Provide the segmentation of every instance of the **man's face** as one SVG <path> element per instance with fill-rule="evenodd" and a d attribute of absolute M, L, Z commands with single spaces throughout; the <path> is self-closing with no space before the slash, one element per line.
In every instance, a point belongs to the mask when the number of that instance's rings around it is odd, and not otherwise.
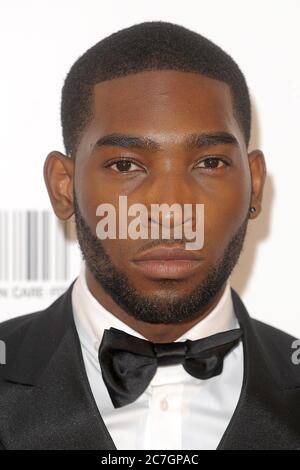
<path fill-rule="evenodd" d="M 222 287 L 238 259 L 245 236 L 253 187 L 246 144 L 234 111 L 229 87 L 225 83 L 196 74 L 168 70 L 143 72 L 99 83 L 94 88 L 93 118 L 82 135 L 76 155 L 73 178 L 75 212 L 79 242 L 88 267 L 94 277 L 114 299 L 130 314 L 141 320 L 157 323 L 182 321 L 193 317 L 207 305 Z M 160 275 L 144 269 L 133 260 L 146 249 L 155 246 L 175 246 L 184 248 L 184 240 L 170 240 L 132 239 L 96 239 L 96 228 L 99 218 L 96 214 L 98 204 L 111 203 L 118 211 L 120 195 L 127 195 L 127 206 L 138 202 L 150 209 L 151 204 L 204 204 L 204 246 L 196 252 L 200 259 L 193 267 L 176 276 Z M 121 141 L 97 146 L 98 139 L 112 134 L 151 139 L 156 145 L 145 148 L 136 145 L 124 146 Z M 198 145 L 187 145 L 191 140 L 191 135 L 228 133 L 233 136 L 217 143 L 211 139 Z M 253 180 L 259 193 L 261 165 L 253 164 Z"/>

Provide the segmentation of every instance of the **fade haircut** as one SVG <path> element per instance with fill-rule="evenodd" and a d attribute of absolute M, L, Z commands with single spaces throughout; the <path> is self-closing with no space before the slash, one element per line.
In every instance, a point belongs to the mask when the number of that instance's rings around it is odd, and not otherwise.
<path fill-rule="evenodd" d="M 251 126 L 251 109 L 249 92 L 245 78 L 239 67 L 231 57 L 218 46 L 205 37 L 180 25 L 159 21 L 151 21 L 133 25 L 114 33 L 103 39 L 87 50 L 72 66 L 65 79 L 62 90 L 61 103 L 61 121 L 64 144 L 67 155 L 75 155 L 83 132 L 93 116 L 93 96 L 94 86 L 100 82 L 140 72 L 166 69 L 187 72 L 195 72 L 222 81 L 229 85 L 235 115 L 243 133 L 247 147 L 249 143 Z"/>

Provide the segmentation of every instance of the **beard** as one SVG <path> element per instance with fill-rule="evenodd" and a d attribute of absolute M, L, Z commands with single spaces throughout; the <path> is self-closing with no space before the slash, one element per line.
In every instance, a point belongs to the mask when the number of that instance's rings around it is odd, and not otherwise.
<path fill-rule="evenodd" d="M 210 305 L 221 290 L 229 277 L 239 258 L 244 244 L 248 222 L 248 215 L 225 248 L 222 256 L 214 265 L 210 267 L 206 276 L 191 292 L 179 296 L 177 287 L 180 280 L 160 279 L 160 288 L 152 295 L 145 295 L 134 287 L 124 272 L 118 270 L 106 252 L 101 241 L 91 230 L 81 214 L 76 196 L 74 191 L 74 211 L 77 236 L 82 256 L 88 268 L 96 281 L 111 298 L 128 314 L 137 320 L 154 324 L 178 324 L 192 320 L 201 314 Z M 162 297 L 159 293 L 162 287 L 168 293 Z M 174 241 L 166 239 L 167 244 Z"/>

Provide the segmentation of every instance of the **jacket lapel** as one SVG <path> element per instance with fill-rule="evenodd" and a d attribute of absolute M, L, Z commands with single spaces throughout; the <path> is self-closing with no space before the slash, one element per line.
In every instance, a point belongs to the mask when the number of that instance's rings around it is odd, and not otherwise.
<path fill-rule="evenodd" d="M 291 346 L 294 338 L 260 322 L 250 318 L 241 300 L 232 288 L 232 296 L 236 315 L 244 332 L 243 342 L 244 354 L 244 379 L 240 398 L 233 416 L 217 450 L 249 450 L 260 449 L 267 450 L 300 449 L 299 405 L 300 401 L 300 383 L 299 372 L 291 362 Z"/>
<path fill-rule="evenodd" d="M 111 450 L 116 449 L 115 445 L 103 421 L 93 397 L 85 371 L 79 340 L 73 319 L 71 299 L 71 292 L 74 281 L 65 293 L 45 311 L 37 313 L 38 317 L 30 325 L 22 343 L 18 347 L 18 354 L 11 362 L 8 355 L 7 363 L 14 365 L 6 372 L 6 400 L 0 408 L 0 413 L 6 415 L 0 426 L 0 433 L 4 446 L 8 449 L 107 449 Z M 8 344 L 9 350 L 13 353 L 18 338 L 11 338 Z"/>

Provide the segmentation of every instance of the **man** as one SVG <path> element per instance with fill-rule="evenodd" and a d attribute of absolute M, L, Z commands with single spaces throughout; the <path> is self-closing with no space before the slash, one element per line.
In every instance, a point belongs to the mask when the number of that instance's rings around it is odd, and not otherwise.
<path fill-rule="evenodd" d="M 62 92 L 61 113 L 65 152 L 51 151 L 45 162 L 44 175 L 53 208 L 59 219 L 68 220 L 74 213 L 78 238 L 84 261 L 80 275 L 63 295 L 45 310 L 7 321 L 0 326 L 0 337 L 7 344 L 7 365 L 0 368 L 0 442 L 5 449 L 300 449 L 300 368 L 292 362 L 292 337 L 251 318 L 238 295 L 230 286 L 229 278 L 242 249 L 249 220 L 260 214 L 266 170 L 263 153 L 258 149 L 248 153 L 251 119 L 249 94 L 244 76 L 232 58 L 209 40 L 181 26 L 162 22 L 146 22 L 122 30 L 100 41 L 75 62 L 66 78 Z M 186 224 L 174 210 L 165 218 L 149 216 L 150 226 L 163 226 L 167 217 L 172 231 L 171 238 L 98 237 L 98 205 L 109 204 L 120 210 L 120 196 L 126 196 L 128 205 L 141 204 L 149 209 L 152 204 L 163 203 L 182 208 L 186 204 L 204 204 L 204 244 L 200 249 L 186 250 L 184 237 L 179 241 L 174 235 L 176 226 Z M 194 228 L 196 216 L 190 218 Z"/>

